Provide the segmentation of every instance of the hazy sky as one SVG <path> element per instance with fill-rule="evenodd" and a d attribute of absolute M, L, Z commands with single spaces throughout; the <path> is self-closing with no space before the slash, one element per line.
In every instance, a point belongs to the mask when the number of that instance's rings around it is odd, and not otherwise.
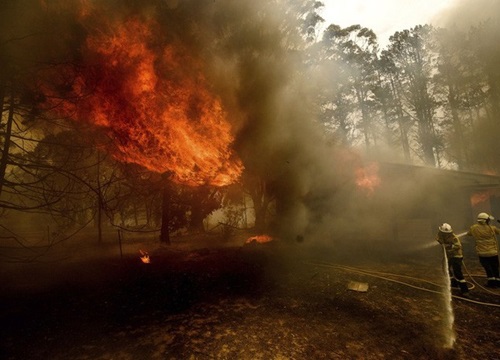
<path fill-rule="evenodd" d="M 394 32 L 406 29 L 413 28 L 414 26 L 432 22 L 433 17 L 452 5 L 457 0 L 321 0 L 325 5 L 321 14 L 325 20 L 326 26 L 333 23 L 343 27 L 355 24 L 370 28 L 376 33 L 380 44 L 383 48 L 388 42 L 388 38 L 395 33 Z"/>

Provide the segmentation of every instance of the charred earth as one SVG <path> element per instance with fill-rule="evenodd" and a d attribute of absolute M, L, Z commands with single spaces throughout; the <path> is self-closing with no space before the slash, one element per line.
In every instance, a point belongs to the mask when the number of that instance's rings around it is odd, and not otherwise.
<path fill-rule="evenodd" d="M 0 356 L 5 359 L 491 359 L 498 358 L 500 308 L 486 304 L 498 303 L 499 289 L 488 293 L 478 287 L 472 290 L 471 299 L 452 298 L 453 319 L 447 318 L 442 275 L 434 255 L 415 258 L 353 260 L 325 250 L 307 248 L 305 243 L 286 244 L 275 241 L 264 244 L 252 243 L 243 246 L 244 241 L 226 242 L 209 247 L 192 245 L 186 239 L 175 242 L 169 247 L 157 247 L 149 252 L 151 264 L 142 263 L 137 252 L 67 263 L 25 264 L 14 272 L 11 268 L 2 270 L 1 324 Z M 367 284 L 369 288 L 357 291 L 348 285 L 353 282 Z M 457 336 L 452 348 L 447 347 L 448 338 Z M 470 272 L 480 272 L 471 264 Z M 209 238 L 202 243 L 215 243 Z"/>

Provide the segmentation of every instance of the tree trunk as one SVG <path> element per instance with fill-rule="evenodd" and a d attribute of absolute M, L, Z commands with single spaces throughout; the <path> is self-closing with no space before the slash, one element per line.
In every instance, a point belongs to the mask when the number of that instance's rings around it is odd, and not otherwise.
<path fill-rule="evenodd" d="M 136 227 L 138 227 L 139 226 L 138 211 L 137 205 L 134 201 L 133 205 L 134 217 L 134 222 Z"/>
<path fill-rule="evenodd" d="M 160 242 L 169 245 L 171 244 L 169 233 L 170 212 L 171 198 L 171 192 L 169 184 L 169 180 L 165 178 L 165 184 L 162 190 L 163 191 L 162 202 L 162 217 L 160 235 Z"/>
<path fill-rule="evenodd" d="M 11 94 L 9 106 L 9 110 L 5 132 L 4 146 L 2 152 L 2 156 L 0 160 L 0 196 L 1 196 L 6 173 L 7 166 L 9 155 L 11 140 L 12 126 L 14 118 L 14 99 L 13 94 Z M 3 87 L 2 85 L 0 96 L 1 96 L 1 100 L 0 104 L 4 104 L 3 103 L 4 96 Z M 2 116 L 3 114 L 3 105 L 2 106 Z"/>
<path fill-rule="evenodd" d="M 102 227 L 102 210 L 103 206 L 102 202 L 101 197 L 102 196 L 98 195 L 97 215 L 97 217 L 96 222 L 98 234 L 98 244 L 102 244 L 103 240 Z"/>
<path fill-rule="evenodd" d="M 97 216 L 96 223 L 98 234 L 98 244 L 102 244 L 103 240 L 102 227 L 102 217 L 103 213 L 104 201 L 102 195 L 101 181 L 100 174 L 100 165 L 101 161 L 100 157 L 100 153 L 101 152 L 97 151 L 96 177 L 97 191 Z"/>
<path fill-rule="evenodd" d="M 408 121 L 405 121 L 403 109 L 401 102 L 400 92 L 395 83 L 394 79 L 391 78 L 391 84 L 392 94 L 395 100 L 395 105 L 397 114 L 397 118 L 398 126 L 400 134 L 400 140 L 403 151 L 404 157 L 407 162 L 411 162 L 411 157 L 409 140 L 408 135 L 409 126 Z"/>
<path fill-rule="evenodd" d="M 266 225 L 266 216 L 269 204 L 269 200 L 266 194 L 257 192 L 257 193 L 250 194 L 254 205 L 255 220 L 255 224 L 254 226 L 256 230 L 261 232 L 265 231 Z"/>
<path fill-rule="evenodd" d="M 265 228 L 265 214 L 266 210 L 264 209 L 262 205 L 254 202 L 255 222 L 255 229 L 258 231 L 262 232 Z"/>
<path fill-rule="evenodd" d="M 203 233 L 204 231 L 204 222 L 203 224 L 204 218 L 205 218 L 203 213 L 200 208 L 196 206 L 192 206 L 191 209 L 191 220 L 189 226 L 190 230 L 193 232 Z"/>
<path fill-rule="evenodd" d="M 454 131 L 457 139 L 456 151 L 457 151 L 456 157 L 459 170 L 463 170 L 465 166 L 464 165 L 468 163 L 467 153 L 466 148 L 466 144 L 463 131 L 462 126 L 459 115 L 459 109 L 457 96 L 453 85 L 448 84 L 449 93 L 448 97 L 448 101 L 450 106 L 452 116 L 453 126 Z"/>
<path fill-rule="evenodd" d="M 369 150 L 371 146 L 370 134 L 374 140 L 376 138 L 372 132 L 371 120 L 367 108 L 365 98 L 366 94 L 362 89 L 355 87 L 356 96 L 358 103 L 359 108 L 361 112 L 361 119 L 363 130 L 366 149 Z"/>

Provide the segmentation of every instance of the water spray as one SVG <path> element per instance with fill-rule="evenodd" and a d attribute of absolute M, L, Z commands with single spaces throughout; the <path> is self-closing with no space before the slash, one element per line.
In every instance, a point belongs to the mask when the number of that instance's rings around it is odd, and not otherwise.
<path fill-rule="evenodd" d="M 449 267 L 448 258 L 446 252 L 445 246 L 443 244 L 444 266 L 444 272 L 446 287 L 444 294 L 445 302 L 445 340 L 446 338 L 445 348 L 452 349 L 456 340 L 456 335 L 454 329 L 454 314 L 452 304 L 451 284 L 451 280 L 448 275 Z"/>
<path fill-rule="evenodd" d="M 432 242 L 425 243 L 419 246 L 412 249 L 414 251 L 418 251 L 427 249 L 439 245 L 439 243 L 435 241 L 430 241 Z M 467 231 L 465 231 L 455 236 L 459 238 L 460 238 L 466 235 L 467 235 Z"/>

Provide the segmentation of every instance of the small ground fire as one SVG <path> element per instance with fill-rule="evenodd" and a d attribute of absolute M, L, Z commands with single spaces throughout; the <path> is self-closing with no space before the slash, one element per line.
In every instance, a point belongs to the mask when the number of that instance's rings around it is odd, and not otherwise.
<path fill-rule="evenodd" d="M 245 244 L 250 244 L 254 243 L 263 244 L 268 243 L 274 240 L 274 238 L 268 235 L 256 235 L 258 236 L 253 236 L 249 238 L 245 241 Z"/>
<path fill-rule="evenodd" d="M 147 264 L 151 263 L 150 257 L 148 252 L 147 251 L 139 250 L 140 254 L 141 254 L 140 259 L 143 262 L 141 263 Z"/>

